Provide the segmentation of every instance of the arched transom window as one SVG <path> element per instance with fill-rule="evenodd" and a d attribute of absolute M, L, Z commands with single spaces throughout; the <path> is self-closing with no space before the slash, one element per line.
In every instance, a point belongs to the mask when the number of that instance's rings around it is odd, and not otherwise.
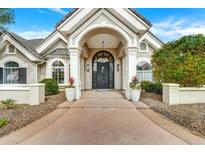
<path fill-rule="evenodd" d="M 26 73 L 27 69 L 24 67 L 19 67 L 19 64 L 18 63 L 13 61 L 10 61 L 5 63 L 3 68 L 0 68 L 0 83 L 3 84 L 26 84 L 26 80 L 27 76 Z"/>
<path fill-rule="evenodd" d="M 64 84 L 64 64 L 59 60 L 57 60 L 53 62 L 52 65 L 52 78 L 56 80 L 58 84 Z"/>
<path fill-rule="evenodd" d="M 152 72 L 152 68 L 150 64 L 151 63 L 149 63 L 145 61 L 142 61 L 138 63 L 137 66 L 137 74 L 139 78 L 140 81 L 146 81 L 144 80 L 148 81 L 152 81 L 153 79 Z"/>

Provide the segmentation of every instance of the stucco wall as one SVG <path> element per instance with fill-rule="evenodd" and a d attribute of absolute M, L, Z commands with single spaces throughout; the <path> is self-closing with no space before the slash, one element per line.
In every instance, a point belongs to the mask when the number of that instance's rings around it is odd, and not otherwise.
<path fill-rule="evenodd" d="M 85 88 L 85 73 L 86 72 L 85 68 L 86 70 L 85 65 L 85 60 L 82 58 L 80 58 L 80 73 L 81 85 L 81 89 L 84 90 Z"/>
<path fill-rule="evenodd" d="M 120 60 L 117 56 L 118 52 L 116 49 L 104 49 L 104 50 L 109 52 L 113 55 L 115 64 L 114 69 L 115 70 L 114 73 L 114 89 L 122 89 L 122 79 L 121 81 L 122 75 L 121 76 L 122 72 L 121 66 L 122 68 L 121 58 Z M 89 58 L 85 59 L 85 65 L 84 65 L 85 67 L 88 63 L 90 66 L 90 70 L 88 73 L 86 69 L 85 72 L 85 81 L 84 83 L 85 89 L 92 89 L 92 59 L 94 55 L 98 52 L 102 50 L 103 49 L 91 49 L 93 50 L 89 51 Z M 116 68 L 117 64 L 120 64 L 120 69 L 118 70 L 120 70 L 118 73 Z"/>
<path fill-rule="evenodd" d="M 184 88 L 179 87 L 179 84 L 164 83 L 163 86 L 163 102 L 169 104 L 169 105 L 184 104 L 190 104 L 201 103 L 205 103 L 205 88 L 203 87 L 197 88 L 199 87 L 182 87 Z"/>
<path fill-rule="evenodd" d="M 20 67 L 27 67 L 27 84 L 36 83 L 37 81 L 37 68 L 36 63 L 31 61 L 26 57 L 19 51 L 17 49 L 16 54 L 6 54 L 5 50 L 1 50 L 0 53 L 0 67 L 3 67 L 6 62 L 10 61 L 14 61 L 18 63 L 19 63 Z"/>
<path fill-rule="evenodd" d="M 154 50 L 149 44 L 148 46 L 148 52 L 142 52 L 138 51 L 137 54 L 137 58 L 143 57 L 150 58 L 150 60 Z"/>
<path fill-rule="evenodd" d="M 42 79 L 46 78 L 46 63 L 45 62 L 42 64 L 38 65 L 38 81 L 39 83 Z"/>
<path fill-rule="evenodd" d="M 21 104 L 38 105 L 41 103 L 43 103 L 45 100 L 45 84 L 30 84 L 26 86 L 11 86 L 7 87 L 3 86 L 0 86 L 0 93 L 1 93 L 0 97 L 0 101 L 3 100 L 5 100 L 10 98 L 15 100 L 16 102 L 14 103 Z"/>

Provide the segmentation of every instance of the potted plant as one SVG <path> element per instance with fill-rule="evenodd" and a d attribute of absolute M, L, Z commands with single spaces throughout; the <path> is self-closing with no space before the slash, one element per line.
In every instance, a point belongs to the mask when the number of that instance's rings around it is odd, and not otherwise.
<path fill-rule="evenodd" d="M 75 98 L 75 90 L 74 83 L 75 79 L 73 77 L 69 77 L 69 85 L 65 87 L 65 89 L 67 101 L 72 102 Z"/>
<path fill-rule="evenodd" d="M 129 85 L 130 87 L 130 92 L 131 100 L 134 102 L 140 101 L 139 100 L 141 92 L 141 86 L 139 81 L 137 77 L 138 76 L 134 76 L 134 78 L 133 76 Z"/>

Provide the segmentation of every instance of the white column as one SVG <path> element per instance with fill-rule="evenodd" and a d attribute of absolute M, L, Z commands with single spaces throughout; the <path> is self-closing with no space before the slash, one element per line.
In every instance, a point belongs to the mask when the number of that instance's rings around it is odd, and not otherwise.
<path fill-rule="evenodd" d="M 126 73 L 125 80 L 126 80 L 125 85 L 126 83 L 125 88 L 125 97 L 128 99 L 130 99 L 130 89 L 129 84 L 131 80 L 132 77 L 136 75 L 136 61 L 138 48 L 127 48 L 126 53 L 126 59 L 125 61 L 126 65 L 125 63 L 126 71 L 125 69 Z"/>
<path fill-rule="evenodd" d="M 28 103 L 31 105 L 39 105 L 41 103 L 45 102 L 45 84 L 37 83 L 35 84 L 29 84 L 29 96 L 22 96 L 25 97 L 29 97 L 30 101 Z"/>
<path fill-rule="evenodd" d="M 179 104 L 179 98 L 180 100 L 179 93 L 179 84 L 169 83 L 163 83 L 163 102 L 170 105 Z"/>
<path fill-rule="evenodd" d="M 75 84 L 74 82 L 75 88 L 75 98 L 78 99 L 80 98 L 81 94 L 81 87 L 80 72 L 80 55 L 81 51 L 79 49 L 75 48 L 71 48 L 70 50 L 69 48 L 70 54 L 70 76 L 74 78 L 75 80 Z"/>

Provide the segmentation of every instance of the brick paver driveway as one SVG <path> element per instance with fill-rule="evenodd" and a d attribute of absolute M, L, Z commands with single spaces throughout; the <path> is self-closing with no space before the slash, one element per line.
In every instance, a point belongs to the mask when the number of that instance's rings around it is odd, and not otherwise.
<path fill-rule="evenodd" d="M 130 102 L 124 99 L 122 93 L 114 91 L 104 92 L 88 91 L 83 94 L 81 99 L 73 103 L 70 108 L 63 115 L 50 125 L 40 131 L 31 137 L 27 139 L 19 144 L 186 144 L 185 142 L 173 135 L 168 132 L 154 123 L 137 110 L 135 106 Z"/>

